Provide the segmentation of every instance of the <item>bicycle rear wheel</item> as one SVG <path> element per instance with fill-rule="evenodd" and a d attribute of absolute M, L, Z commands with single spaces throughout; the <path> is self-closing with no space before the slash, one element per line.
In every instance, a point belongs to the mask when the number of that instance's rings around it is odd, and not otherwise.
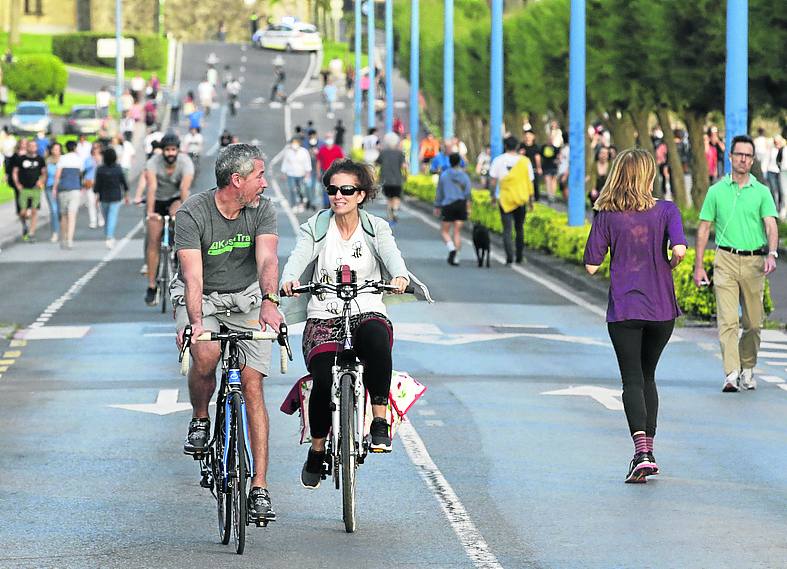
<path fill-rule="evenodd" d="M 356 530 L 355 507 L 355 481 L 356 467 L 355 434 L 354 430 L 355 426 L 354 417 L 355 411 L 353 387 L 353 378 L 352 374 L 344 373 L 340 380 L 340 448 L 343 506 L 343 517 L 346 533 L 352 533 Z"/>
<path fill-rule="evenodd" d="M 231 437 L 228 470 L 230 474 L 232 483 L 232 520 L 233 536 L 237 553 L 242 554 L 245 547 L 245 536 L 247 521 L 247 496 L 246 492 L 247 470 L 246 444 L 242 416 L 242 403 L 239 395 L 233 395 L 231 402 Z"/>
<path fill-rule="evenodd" d="M 228 479 L 223 476 L 223 466 L 224 446 L 226 439 L 223 406 L 223 401 L 220 400 L 217 405 L 216 421 L 218 425 L 215 444 L 215 455 L 212 462 L 216 493 L 217 503 L 218 524 L 219 534 L 222 544 L 226 545 L 230 542 L 231 531 L 232 494 L 227 486 Z"/>
<path fill-rule="evenodd" d="M 159 291 L 161 306 L 161 312 L 166 314 L 167 306 L 167 293 L 170 276 L 171 266 L 169 251 L 169 246 L 162 246 L 160 252 L 158 279 Z"/>

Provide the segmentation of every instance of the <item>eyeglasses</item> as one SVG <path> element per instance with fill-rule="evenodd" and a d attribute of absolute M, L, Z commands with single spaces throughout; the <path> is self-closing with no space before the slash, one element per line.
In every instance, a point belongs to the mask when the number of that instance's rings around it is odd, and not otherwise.
<path fill-rule="evenodd" d="M 734 157 L 747 160 L 752 159 L 753 159 L 754 155 L 752 154 L 738 152 L 734 152 L 730 154 Z"/>
<path fill-rule="evenodd" d="M 349 196 L 353 195 L 356 191 L 362 191 L 362 189 L 355 186 L 349 185 L 338 186 L 334 185 L 330 185 L 326 187 L 326 191 L 329 196 L 335 196 L 339 191 L 344 196 Z"/>

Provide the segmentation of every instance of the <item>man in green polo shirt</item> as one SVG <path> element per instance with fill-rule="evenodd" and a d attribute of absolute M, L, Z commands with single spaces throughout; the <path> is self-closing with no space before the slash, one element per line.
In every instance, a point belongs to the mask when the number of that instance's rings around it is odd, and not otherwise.
<path fill-rule="evenodd" d="M 765 276 L 775 270 L 778 251 L 777 211 L 769 189 L 750 174 L 754 156 L 754 145 L 750 136 L 740 135 L 733 138 L 730 153 L 732 173 L 724 177 L 709 188 L 700 213 L 700 223 L 697 234 L 694 280 L 698 287 L 710 284 L 702 260 L 709 236 L 711 223 L 715 223 L 715 238 L 717 249 L 714 261 L 713 283 L 716 298 L 718 330 L 725 373 L 723 392 L 736 392 L 742 389 L 756 389 L 756 382 L 753 375 L 760 343 L 760 332 L 764 316 L 763 299 Z M 743 332 L 739 340 L 739 304 L 742 312 Z"/>

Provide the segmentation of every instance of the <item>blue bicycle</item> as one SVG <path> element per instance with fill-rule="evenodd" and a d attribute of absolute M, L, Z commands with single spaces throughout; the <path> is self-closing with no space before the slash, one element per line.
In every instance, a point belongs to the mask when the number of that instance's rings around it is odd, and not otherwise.
<path fill-rule="evenodd" d="M 266 340 L 277 341 L 280 346 L 280 365 L 282 374 L 287 372 L 287 361 L 292 359 L 286 324 L 282 323 L 279 332 L 245 331 L 231 330 L 222 325 L 219 332 L 207 332 L 194 339 L 189 325 L 184 331 L 184 343 L 180 353 L 181 371 L 185 376 L 188 372 L 190 357 L 188 349 L 192 341 L 221 341 L 222 373 L 216 405 L 216 414 L 213 433 L 206 452 L 192 455 L 200 462 L 200 486 L 210 490 L 217 502 L 219 535 L 223 544 L 227 545 L 232 534 L 237 553 L 242 554 L 245 547 L 245 529 L 251 522 L 260 527 L 267 526 L 268 520 L 248 519 L 246 481 L 254 475 L 254 462 L 250 444 L 245 401 L 241 389 L 241 350 L 237 343 L 242 340 Z"/>

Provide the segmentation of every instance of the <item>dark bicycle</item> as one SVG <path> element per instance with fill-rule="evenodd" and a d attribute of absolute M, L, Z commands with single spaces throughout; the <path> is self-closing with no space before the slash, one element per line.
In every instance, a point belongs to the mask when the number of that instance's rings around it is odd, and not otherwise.
<path fill-rule="evenodd" d="M 369 436 L 363 438 L 366 406 L 363 379 L 363 366 L 353 348 L 350 321 L 352 303 L 361 291 L 380 293 L 398 291 L 398 288 L 381 281 L 366 281 L 360 285 L 356 281 L 356 273 L 345 265 L 337 270 L 337 284 L 312 282 L 293 288 L 293 293 L 310 293 L 316 295 L 327 292 L 334 293 L 344 304 L 342 312 L 343 334 L 340 340 L 342 348 L 337 352 L 332 372 L 331 404 L 332 427 L 327 443 L 322 479 L 326 479 L 329 473 L 333 475 L 336 489 L 342 489 L 343 517 L 346 532 L 351 533 L 356 530 L 356 470 L 364 461 L 369 452 L 383 452 L 371 448 Z"/>
<path fill-rule="evenodd" d="M 176 258 L 173 245 L 174 239 L 174 219 L 167 215 L 162 218 L 164 223 L 162 233 L 159 262 L 157 270 L 157 287 L 158 301 L 161 306 L 161 312 L 166 314 L 167 306 L 168 293 L 171 280 L 175 277 L 176 269 Z"/>
<path fill-rule="evenodd" d="M 251 522 L 260 527 L 267 526 L 268 520 L 250 519 L 247 512 L 247 480 L 255 475 L 254 462 L 250 444 L 245 401 L 241 388 L 242 351 L 237 342 L 243 340 L 264 340 L 277 341 L 280 346 L 280 365 L 282 374 L 286 373 L 288 360 L 292 360 L 286 324 L 282 323 L 279 332 L 245 331 L 231 330 L 222 325 L 219 332 L 207 332 L 194 339 L 189 325 L 184 331 L 184 340 L 179 359 L 183 376 L 188 373 L 190 354 L 188 348 L 193 341 L 221 341 L 222 371 L 216 406 L 216 414 L 212 437 L 205 452 L 193 454 L 194 459 L 200 462 L 201 487 L 209 489 L 217 502 L 219 535 L 223 544 L 228 544 L 232 534 L 238 555 L 242 554 L 245 547 L 245 529 Z"/>

